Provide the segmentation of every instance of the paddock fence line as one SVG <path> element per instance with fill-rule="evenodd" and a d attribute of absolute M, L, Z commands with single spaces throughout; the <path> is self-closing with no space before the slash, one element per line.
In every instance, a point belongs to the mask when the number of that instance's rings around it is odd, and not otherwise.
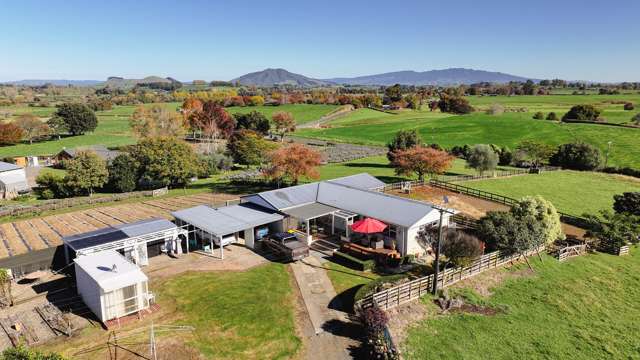
<path fill-rule="evenodd" d="M 377 306 L 383 310 L 387 310 L 420 298 L 425 295 L 430 293 L 435 279 L 435 274 L 431 274 L 381 291 L 370 295 L 360 300 L 356 304 L 356 309 L 363 310 L 373 306 Z M 488 270 L 497 268 L 509 263 L 519 260 L 523 256 L 528 257 L 545 250 L 544 245 L 538 248 L 530 250 L 522 254 L 503 254 L 499 251 L 492 252 L 481 256 L 470 265 L 466 267 L 446 269 L 438 275 L 439 288 L 444 288 L 460 281 L 474 276 Z"/>
<path fill-rule="evenodd" d="M 585 244 L 581 244 L 572 246 L 565 247 L 560 249 L 558 253 L 558 260 L 561 262 L 565 261 L 571 258 L 579 256 L 586 254 L 587 249 L 587 245 Z"/>
<path fill-rule="evenodd" d="M 518 201 L 517 199 L 502 195 L 457 184 L 435 179 L 430 179 L 429 185 L 446 190 L 498 203 L 511 207 L 515 205 Z M 582 217 L 573 215 L 560 211 L 558 211 L 562 222 L 582 228 L 587 228 L 588 220 Z"/>
<path fill-rule="evenodd" d="M 19 207 L 0 210 L 0 217 L 11 216 L 18 216 L 28 214 L 36 214 L 42 212 L 85 205 L 98 204 L 124 200 L 128 199 L 146 197 L 152 197 L 164 195 L 168 193 L 168 188 L 159 188 L 161 189 L 112 194 L 107 196 L 93 197 L 71 198 L 49 200 L 45 203 L 23 207 Z"/>

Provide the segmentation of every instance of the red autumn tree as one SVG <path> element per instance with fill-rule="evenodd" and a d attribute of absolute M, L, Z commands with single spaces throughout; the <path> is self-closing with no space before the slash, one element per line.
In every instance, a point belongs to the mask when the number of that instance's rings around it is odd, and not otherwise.
<path fill-rule="evenodd" d="M 281 142 L 284 142 L 284 137 L 286 133 L 295 131 L 296 125 L 294 117 L 290 112 L 280 111 L 273 114 L 272 118 L 276 132 L 281 136 Z"/>
<path fill-rule="evenodd" d="M 190 125 L 194 128 L 200 130 L 203 136 L 210 139 L 216 139 L 220 138 L 227 139 L 232 135 L 235 128 L 235 120 L 224 108 L 212 101 L 208 101 L 203 104 L 202 110 L 193 113 L 190 118 Z"/>
<path fill-rule="evenodd" d="M 11 145 L 16 144 L 20 142 L 24 135 L 23 130 L 19 127 L 12 123 L 0 123 L 0 145 Z"/>
<path fill-rule="evenodd" d="M 394 158 L 392 165 L 395 169 L 397 174 L 402 175 L 411 175 L 415 173 L 420 180 L 424 180 L 424 174 L 442 174 L 451 167 L 454 157 L 446 152 L 429 147 L 417 146 L 403 150 L 399 150 L 394 153 Z"/>
<path fill-rule="evenodd" d="M 296 185 L 301 177 L 313 179 L 317 179 L 319 175 L 317 168 L 321 163 L 322 157 L 320 153 L 302 144 L 297 143 L 284 147 L 282 147 L 268 154 L 269 166 L 264 171 L 265 176 L 269 179 L 279 182 L 285 179 L 289 179 L 293 185 Z"/>

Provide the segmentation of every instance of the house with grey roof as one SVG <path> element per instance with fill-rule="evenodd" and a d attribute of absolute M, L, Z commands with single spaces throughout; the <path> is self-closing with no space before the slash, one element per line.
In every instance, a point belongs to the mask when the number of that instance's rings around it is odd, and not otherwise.
<path fill-rule="evenodd" d="M 79 147 L 71 149 L 64 149 L 55 156 L 55 160 L 59 163 L 66 160 L 74 159 L 79 152 L 88 151 L 95 153 L 99 157 L 108 163 L 110 162 L 122 152 L 115 150 L 110 150 L 103 145 L 93 145 L 91 146 L 87 146 Z"/>
<path fill-rule="evenodd" d="M 0 162 L 0 198 L 5 199 L 10 199 L 22 193 L 27 193 L 30 189 L 27 180 L 25 169 L 14 164 L 4 162 Z"/>
<path fill-rule="evenodd" d="M 385 184 L 367 173 L 362 173 L 341 178 L 267 191 L 242 197 L 240 204 L 227 207 L 217 208 L 202 206 L 176 211 L 172 213 L 180 225 L 192 226 L 201 236 L 204 245 L 207 241 L 212 245 L 224 246 L 228 242 L 240 242 L 251 248 L 255 247 L 255 242 L 269 233 L 287 231 L 293 232 L 309 245 L 319 237 L 330 235 L 339 236 L 344 241 L 352 241 L 354 237 L 349 227 L 357 220 L 366 217 L 376 219 L 385 223 L 387 227 L 381 236 L 385 247 L 394 248 L 402 255 L 423 253 L 425 249 L 418 243 L 418 238 L 427 228 L 438 225 L 442 213 L 443 225 L 448 224 L 450 216 L 456 212 L 452 209 L 442 209 L 432 204 L 383 193 L 379 191 Z"/>

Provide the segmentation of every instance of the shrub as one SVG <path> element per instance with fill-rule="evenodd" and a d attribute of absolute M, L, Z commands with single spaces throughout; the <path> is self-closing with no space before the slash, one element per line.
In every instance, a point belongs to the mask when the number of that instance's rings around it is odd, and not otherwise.
<path fill-rule="evenodd" d="M 631 243 L 637 243 L 640 238 L 640 217 L 627 213 L 612 213 L 610 210 L 601 211 L 600 216 L 589 214 L 584 215 L 588 223 L 585 237 L 589 239 L 595 240 L 595 245 L 599 250 L 614 253 L 621 247 Z"/>
<path fill-rule="evenodd" d="M 261 113 L 257 111 L 252 111 L 245 114 L 238 113 L 233 115 L 236 121 L 236 129 L 242 129 L 251 130 L 256 132 L 262 135 L 267 135 L 270 129 L 270 123 L 268 118 Z"/>
<path fill-rule="evenodd" d="M 631 119 L 635 124 L 640 126 L 640 113 L 637 114 Z"/>
<path fill-rule="evenodd" d="M 537 112 L 533 115 L 533 119 L 540 120 L 544 119 L 545 117 L 544 118 L 544 113 L 539 111 Z"/>
<path fill-rule="evenodd" d="M 514 153 L 507 147 L 501 148 L 498 154 L 499 156 L 499 162 L 498 164 L 502 166 L 507 166 L 512 164 L 514 160 Z"/>
<path fill-rule="evenodd" d="M 551 112 L 547 115 L 546 120 L 554 121 L 557 121 L 559 119 L 556 113 L 555 112 Z"/>
<path fill-rule="evenodd" d="M 469 104 L 468 100 L 462 97 L 458 96 L 453 96 L 445 94 L 442 94 L 438 103 L 438 106 L 442 112 L 448 113 L 461 114 L 467 114 L 473 112 L 474 108 Z"/>
<path fill-rule="evenodd" d="M 335 251 L 334 256 L 337 262 L 341 263 L 356 270 L 363 271 L 370 271 L 374 269 L 376 265 L 375 260 L 371 259 L 362 260 L 348 254 L 339 251 Z"/>
<path fill-rule="evenodd" d="M 473 147 L 468 155 L 467 160 L 467 167 L 475 169 L 477 171 L 482 175 L 486 171 L 494 171 L 499 161 L 499 155 L 488 145 L 482 144 L 478 144 Z"/>
<path fill-rule="evenodd" d="M 449 151 L 449 153 L 457 157 L 465 159 L 468 158 L 469 154 L 470 154 L 471 148 L 469 145 L 466 144 L 462 146 L 457 145 L 453 146 Z"/>
<path fill-rule="evenodd" d="M 495 103 L 497 104 L 492 104 L 486 112 L 487 114 L 496 116 L 501 115 L 505 112 L 505 108 L 500 104 L 499 104 Z"/>
<path fill-rule="evenodd" d="M 550 163 L 555 166 L 560 166 L 567 169 L 584 170 L 590 171 L 599 167 L 601 163 L 601 153 L 599 149 L 589 144 L 579 142 L 577 143 L 564 144 L 559 147 L 554 155 L 550 159 Z"/>
<path fill-rule="evenodd" d="M 12 123 L 0 123 L 0 145 L 13 145 L 19 143 L 25 135 L 23 129 Z"/>
<path fill-rule="evenodd" d="M 126 153 L 124 153 L 115 157 L 108 166 L 108 182 L 107 187 L 114 192 L 130 192 L 135 190 L 138 182 L 138 177 L 139 165 L 132 156 Z"/>
<path fill-rule="evenodd" d="M 1 353 L 0 359 L 5 360 L 65 360 L 66 358 L 59 354 L 55 353 L 47 353 L 41 352 L 37 350 L 33 350 L 28 348 L 23 345 L 19 345 L 14 348 L 12 347 L 8 348 Z"/>
<path fill-rule="evenodd" d="M 633 103 L 629 102 L 628 102 L 626 103 L 625 103 L 623 108 L 625 109 L 623 110 L 630 111 L 635 109 L 633 108 L 635 108 Z"/>
<path fill-rule="evenodd" d="M 70 191 L 66 188 L 63 176 L 54 173 L 48 172 L 37 175 L 36 182 L 38 186 L 35 190 L 36 194 L 43 199 L 62 198 L 66 197 L 70 195 Z"/>
<path fill-rule="evenodd" d="M 399 358 L 397 350 L 391 342 L 387 341 L 385 330 L 388 322 L 388 317 L 384 311 L 377 307 L 372 307 L 365 310 L 362 315 L 362 321 L 365 327 L 366 334 L 367 338 L 368 358 L 373 359 L 383 359 L 390 360 Z"/>
<path fill-rule="evenodd" d="M 613 208 L 616 213 L 628 213 L 633 215 L 640 216 L 640 192 L 625 192 L 620 195 L 614 195 L 614 201 Z"/>
<path fill-rule="evenodd" d="M 482 245 L 476 236 L 472 235 L 460 230 L 452 229 L 447 229 L 444 235 L 444 240 L 441 246 L 442 253 L 448 258 L 450 263 L 457 267 L 463 267 L 469 265 L 473 260 L 482 255 L 483 250 Z"/>
<path fill-rule="evenodd" d="M 487 215 L 479 220 L 477 232 L 481 239 L 484 240 L 487 246 L 491 250 L 499 250 L 507 254 L 523 253 L 539 244 L 540 240 L 544 238 L 544 230 L 537 220 L 530 216 L 521 219 L 516 217 L 510 212 L 503 212 L 489 211 Z"/>
<path fill-rule="evenodd" d="M 584 104 L 582 105 L 577 105 L 572 107 L 562 118 L 563 121 L 569 120 L 588 121 L 598 121 L 601 111 L 594 106 L 589 104 Z"/>

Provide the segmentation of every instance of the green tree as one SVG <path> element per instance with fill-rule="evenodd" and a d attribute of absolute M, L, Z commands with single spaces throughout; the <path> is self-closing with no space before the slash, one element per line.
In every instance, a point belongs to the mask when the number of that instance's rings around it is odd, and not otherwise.
<path fill-rule="evenodd" d="M 560 166 L 567 169 L 584 170 L 594 170 L 598 168 L 602 161 L 602 156 L 600 150 L 592 145 L 580 142 L 575 143 L 564 144 L 560 146 L 554 155 L 550 159 L 550 163 L 555 166 Z"/>
<path fill-rule="evenodd" d="M 244 114 L 241 113 L 233 115 L 236 121 L 236 129 L 242 129 L 251 130 L 256 132 L 262 135 L 268 135 L 270 128 L 270 123 L 267 117 L 261 113 L 257 111 L 251 111 L 251 112 Z"/>
<path fill-rule="evenodd" d="M 640 192 L 625 192 L 622 194 L 614 195 L 614 201 L 613 208 L 616 213 L 626 213 L 638 216 L 640 216 Z"/>
<path fill-rule="evenodd" d="M 442 112 L 448 113 L 461 114 L 467 114 L 473 112 L 474 108 L 469 104 L 468 100 L 460 96 L 454 96 L 443 93 L 440 95 L 440 99 L 438 103 L 438 106 Z"/>
<path fill-rule="evenodd" d="M 134 157 L 127 153 L 122 153 L 115 157 L 108 166 L 108 171 L 109 175 L 108 182 L 108 187 L 115 192 L 130 192 L 136 189 L 138 180 L 139 165 Z"/>
<path fill-rule="evenodd" d="M 97 118 L 94 112 L 88 107 L 86 105 L 74 103 L 65 103 L 60 106 L 54 115 L 61 117 L 64 121 L 69 132 L 73 135 L 81 135 L 86 132 L 90 132 L 95 130 L 98 124 Z"/>
<path fill-rule="evenodd" d="M 457 267 L 463 267 L 468 265 L 481 255 L 483 251 L 481 242 L 475 236 L 460 230 L 452 229 L 447 229 L 443 237 L 443 242 L 441 246 L 441 251 L 448 259 L 448 261 Z"/>
<path fill-rule="evenodd" d="M 488 145 L 482 144 L 478 144 L 473 146 L 467 158 L 467 166 L 476 170 L 482 175 L 486 171 L 491 171 L 495 170 L 499 161 L 499 157 L 497 153 Z"/>
<path fill-rule="evenodd" d="M 497 212 L 491 211 L 479 221 L 477 231 L 481 239 L 483 239 L 489 248 L 495 250 L 499 250 L 505 254 L 518 254 L 523 255 L 529 267 L 532 268 L 527 258 L 524 254 L 528 251 L 536 247 L 544 236 L 543 229 L 536 219 L 532 217 L 527 217 L 519 219 L 509 212 Z"/>
<path fill-rule="evenodd" d="M 131 148 L 129 152 L 139 164 L 140 168 L 140 183 L 146 187 L 179 186 L 186 185 L 190 179 L 197 175 L 200 171 L 200 164 L 194 151 L 186 142 L 173 138 L 162 137 L 143 139 Z"/>
<path fill-rule="evenodd" d="M 384 104 L 390 104 L 402 100 L 402 90 L 400 85 L 399 84 L 395 84 L 395 85 L 387 87 L 384 92 L 384 96 L 383 101 Z"/>
<path fill-rule="evenodd" d="M 549 160 L 550 156 L 554 153 L 554 149 L 549 145 L 539 142 L 532 140 L 525 140 L 519 144 L 516 148 L 516 160 L 523 162 L 529 162 L 533 168 L 537 168 L 545 162 Z"/>
<path fill-rule="evenodd" d="M 69 130 L 67 126 L 67 124 L 64 119 L 56 114 L 54 114 L 47 122 L 47 124 L 51 130 L 51 132 L 57 136 L 57 137 L 59 141 L 61 139 L 61 135 L 67 133 Z"/>
<path fill-rule="evenodd" d="M 544 119 L 545 117 L 544 118 L 544 113 L 539 111 L 537 112 L 533 115 L 533 119 L 540 120 Z"/>
<path fill-rule="evenodd" d="M 562 230 L 562 226 L 560 217 L 554 205 L 540 196 L 531 196 L 520 199 L 510 210 L 516 219 L 524 219 L 530 217 L 536 220 L 541 227 L 544 235 L 544 240 L 539 244 L 550 244 L 558 240 L 562 240 L 566 237 Z"/>
<path fill-rule="evenodd" d="M 562 118 L 563 121 L 569 120 L 588 121 L 597 121 L 601 113 L 601 111 L 594 106 L 590 104 L 582 104 L 573 106 Z"/>
<path fill-rule="evenodd" d="M 67 172 L 64 178 L 64 182 L 67 187 L 76 193 L 85 192 L 92 196 L 94 189 L 102 187 L 108 181 L 108 172 L 106 162 L 99 157 L 94 152 L 88 151 L 82 151 L 77 153 L 75 158 L 67 161 L 65 165 Z"/>
<path fill-rule="evenodd" d="M 387 155 L 388 160 L 393 161 L 394 157 L 394 153 L 401 150 L 405 150 L 421 145 L 423 141 L 416 129 L 412 130 L 402 130 L 397 132 L 394 137 L 387 145 L 388 150 Z"/>
<path fill-rule="evenodd" d="M 233 135 L 227 144 L 227 148 L 230 154 L 236 163 L 244 165 L 259 165 L 265 162 L 267 154 L 277 148 L 277 144 L 264 139 L 260 134 L 250 130 L 240 130 Z"/>
<path fill-rule="evenodd" d="M 64 177 L 55 173 L 51 172 L 42 172 L 37 176 L 36 181 L 37 187 L 35 191 L 38 196 L 43 199 L 62 198 L 66 197 L 71 195 L 69 190 L 66 187 L 64 181 Z"/>
<path fill-rule="evenodd" d="M 34 139 L 36 139 L 48 134 L 49 134 L 50 130 L 48 126 L 44 123 L 36 116 L 33 114 L 27 113 L 19 116 L 14 122 L 15 125 L 19 127 L 23 130 L 24 137 L 32 144 Z"/>
<path fill-rule="evenodd" d="M 554 112 L 549 112 L 546 118 L 546 120 L 555 121 L 559 120 L 558 119 L 558 115 Z"/>

